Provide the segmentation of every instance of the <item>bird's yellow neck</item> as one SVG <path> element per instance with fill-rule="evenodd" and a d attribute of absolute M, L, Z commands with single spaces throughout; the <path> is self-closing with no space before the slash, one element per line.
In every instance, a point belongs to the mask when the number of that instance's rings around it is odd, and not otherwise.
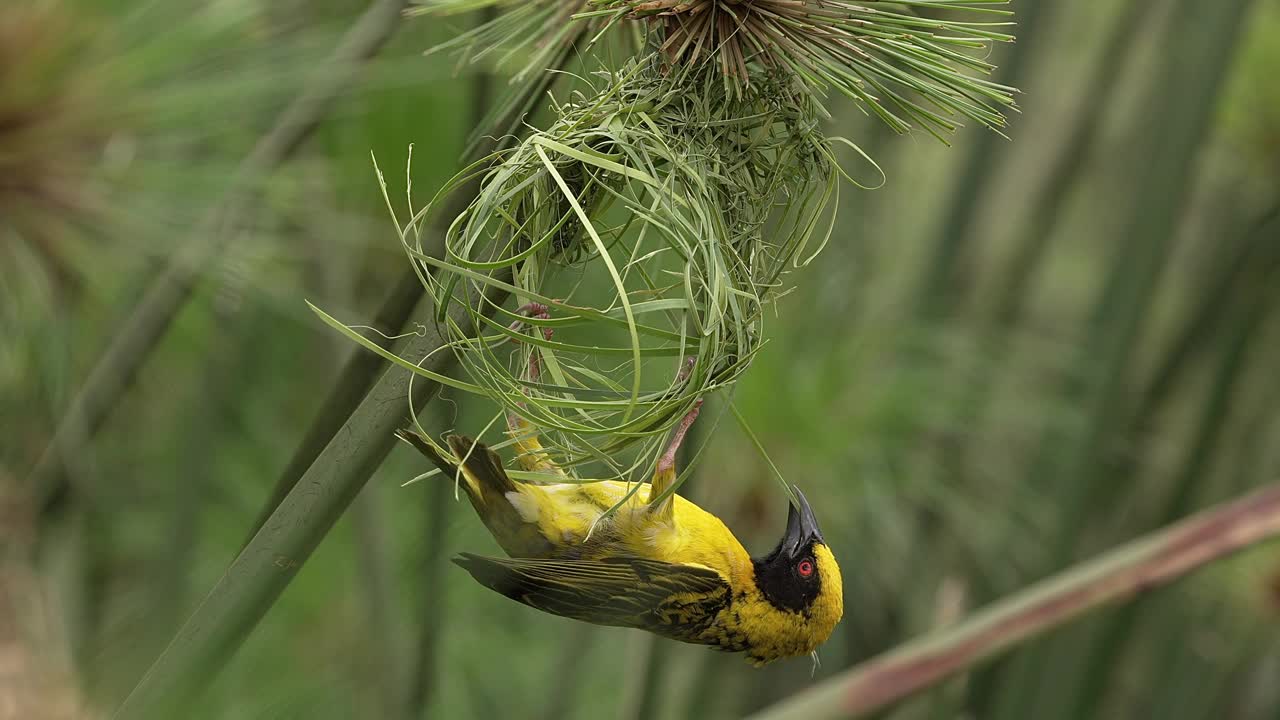
<path fill-rule="evenodd" d="M 843 615 L 843 589 L 839 567 L 829 549 L 823 544 L 814 545 L 813 552 L 821 585 L 816 594 L 802 606 L 787 606 L 770 597 L 755 577 L 734 603 L 733 620 L 737 630 L 746 638 L 748 658 L 753 664 L 762 665 L 783 658 L 809 654 L 826 641 Z"/>

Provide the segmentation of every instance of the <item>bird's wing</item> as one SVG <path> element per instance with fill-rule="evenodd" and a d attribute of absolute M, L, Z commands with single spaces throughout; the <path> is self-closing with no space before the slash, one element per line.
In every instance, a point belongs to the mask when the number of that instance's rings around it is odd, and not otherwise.
<path fill-rule="evenodd" d="M 709 568 L 630 557 L 617 557 L 593 560 L 506 559 L 485 557 L 465 553 L 454 560 L 482 584 L 508 597 L 545 612 L 596 624 L 639 628 L 685 642 L 708 642 L 704 633 L 730 601 L 731 589 L 724 577 Z"/>

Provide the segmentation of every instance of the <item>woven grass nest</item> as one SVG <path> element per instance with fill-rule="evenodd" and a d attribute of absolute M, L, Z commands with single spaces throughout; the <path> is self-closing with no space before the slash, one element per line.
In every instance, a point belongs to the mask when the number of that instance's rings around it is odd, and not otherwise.
<path fill-rule="evenodd" d="M 826 137 L 821 127 L 834 90 L 901 132 L 918 126 L 943 139 L 965 117 L 996 129 L 1003 125 L 1002 107 L 1012 105 L 1011 91 L 981 76 L 992 69 L 979 54 L 1000 39 L 1006 13 L 996 1 L 674 0 L 507 1 L 435 0 L 417 11 L 442 13 L 487 4 L 500 8 L 496 19 L 450 43 L 467 62 L 486 57 L 529 58 L 515 77 L 521 79 L 567 37 L 588 37 L 593 44 L 625 27 L 641 33 L 640 52 L 619 66 L 592 74 L 566 101 L 553 104 L 555 121 L 506 152 L 465 169 L 399 230 L 405 248 L 438 310 L 435 318 L 469 381 L 461 386 L 494 400 L 502 417 L 520 418 L 539 431 L 554 459 L 568 469 L 598 460 L 612 478 L 651 469 L 667 432 L 708 393 L 733 386 L 762 346 L 767 306 L 785 291 L 788 271 L 811 262 L 831 236 L 842 171 L 835 150 L 842 144 L 861 153 L 848 139 Z M 448 194 L 479 173 L 481 191 L 449 227 L 442 258 L 424 252 L 420 222 Z M 491 289 L 506 290 L 515 300 L 496 306 L 485 295 Z M 452 322 L 445 313 L 456 303 L 468 309 L 464 323 Z M 934 10 L 971 15 L 960 19 L 927 15 Z M 567 35 L 564 25 L 577 22 L 587 30 Z"/>

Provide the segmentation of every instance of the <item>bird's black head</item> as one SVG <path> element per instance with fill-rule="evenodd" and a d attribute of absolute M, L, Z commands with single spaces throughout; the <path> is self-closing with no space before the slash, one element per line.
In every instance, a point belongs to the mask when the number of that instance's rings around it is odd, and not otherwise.
<path fill-rule="evenodd" d="M 793 486 L 798 504 L 790 504 L 786 532 L 777 547 L 766 557 L 753 559 L 756 585 L 769 603 L 780 609 L 796 612 L 806 612 L 823 591 L 823 580 L 815 547 L 825 545 L 814 514 L 804 495 Z"/>

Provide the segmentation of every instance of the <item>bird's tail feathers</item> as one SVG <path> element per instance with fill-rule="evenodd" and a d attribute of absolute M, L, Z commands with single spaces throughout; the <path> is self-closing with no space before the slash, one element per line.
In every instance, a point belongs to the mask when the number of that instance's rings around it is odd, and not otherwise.
<path fill-rule="evenodd" d="M 452 481 L 458 474 L 459 466 L 464 485 L 470 497 L 483 502 L 487 491 L 502 494 L 516 489 L 513 482 L 503 469 L 500 457 L 484 444 L 462 435 L 451 435 L 446 438 L 450 449 L 448 453 L 432 440 L 413 430 L 402 429 L 395 432 L 396 436 L 417 449 L 445 473 L 446 478 Z"/>
<path fill-rule="evenodd" d="M 504 494 L 518 489 L 514 483 L 503 468 L 501 457 L 484 444 L 462 435 L 451 435 L 446 438 L 455 456 L 463 459 L 463 468 L 482 488 Z"/>

